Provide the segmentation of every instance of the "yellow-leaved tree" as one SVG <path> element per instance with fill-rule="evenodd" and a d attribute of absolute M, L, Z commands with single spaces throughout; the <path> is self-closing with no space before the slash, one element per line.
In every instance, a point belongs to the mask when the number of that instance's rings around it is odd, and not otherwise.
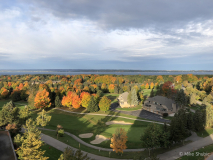
<path fill-rule="evenodd" d="M 128 138 L 126 134 L 128 133 L 124 130 L 126 129 L 118 128 L 117 128 L 115 132 L 115 135 L 114 133 L 112 139 L 111 137 L 111 142 L 110 147 L 114 149 L 112 150 L 117 152 L 116 153 L 120 152 L 123 153 L 123 149 L 124 150 L 128 147 L 126 146 L 127 138 Z"/>
<path fill-rule="evenodd" d="M 41 131 L 39 131 L 36 125 L 36 122 L 31 119 L 28 119 L 26 122 L 26 126 L 24 127 L 25 131 L 23 136 L 22 137 L 19 133 L 14 139 L 14 141 L 15 143 L 20 145 L 16 152 L 19 156 L 19 159 L 28 160 L 46 160 L 49 158 L 43 156 L 45 152 L 46 151 L 43 151 L 39 148 L 43 145 L 43 141 L 41 141 L 41 135 L 40 137 Z"/>

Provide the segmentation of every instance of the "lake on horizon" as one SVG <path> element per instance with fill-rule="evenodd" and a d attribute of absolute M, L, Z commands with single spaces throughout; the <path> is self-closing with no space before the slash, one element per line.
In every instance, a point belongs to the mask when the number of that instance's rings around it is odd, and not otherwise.
<path fill-rule="evenodd" d="M 203 75 L 213 75 L 213 72 L 171 72 L 173 71 L 169 72 L 50 72 L 40 71 L 36 72 L 32 71 L 10 71 L 4 72 L 6 71 L 0 71 L 0 75 L 18 75 L 33 74 L 46 74 L 63 75 L 71 75 L 88 74 L 107 74 L 124 75 L 140 75 L 138 74 L 145 75 L 175 75 L 186 74 Z"/>

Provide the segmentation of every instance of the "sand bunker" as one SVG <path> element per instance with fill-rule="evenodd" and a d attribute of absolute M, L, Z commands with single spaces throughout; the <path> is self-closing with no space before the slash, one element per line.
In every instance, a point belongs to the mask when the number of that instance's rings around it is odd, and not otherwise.
<path fill-rule="evenodd" d="M 116 124 L 127 125 L 132 125 L 133 123 L 122 121 L 110 121 L 106 122 L 106 125 Z"/>
<path fill-rule="evenodd" d="M 93 133 L 86 133 L 84 134 L 80 134 L 79 137 L 84 138 L 89 138 L 93 136 Z"/>
<path fill-rule="evenodd" d="M 172 113 L 168 115 L 171 117 L 174 117 L 174 114 L 176 113 Z"/>
<path fill-rule="evenodd" d="M 109 140 L 111 139 L 105 137 L 105 136 L 100 135 L 96 135 L 95 140 L 94 140 L 89 143 L 94 144 L 99 144 L 104 141 Z"/>

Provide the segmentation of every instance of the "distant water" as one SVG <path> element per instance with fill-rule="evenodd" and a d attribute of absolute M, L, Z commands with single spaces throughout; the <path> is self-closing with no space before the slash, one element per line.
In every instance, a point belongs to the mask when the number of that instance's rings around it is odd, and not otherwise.
<path fill-rule="evenodd" d="M 16 75 L 35 74 L 45 74 L 62 75 L 71 75 L 88 74 L 107 74 L 124 75 L 156 75 L 175 75 L 186 74 L 203 75 L 213 75 L 213 72 L 171 72 L 173 71 L 169 72 L 53 72 L 37 71 L 39 72 L 31 71 L 10 71 L 6 72 L 4 71 L 0 71 L 0 75 Z"/>

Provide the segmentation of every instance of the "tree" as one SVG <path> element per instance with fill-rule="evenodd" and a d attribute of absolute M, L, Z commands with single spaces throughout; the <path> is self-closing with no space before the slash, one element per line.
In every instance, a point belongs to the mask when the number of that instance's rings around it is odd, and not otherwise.
<path fill-rule="evenodd" d="M 152 149 L 160 146 L 160 130 L 159 126 L 154 123 L 151 124 L 146 128 L 144 132 L 141 136 L 141 140 L 144 147 L 147 148 L 149 152 L 149 157 L 150 155 L 150 150 Z"/>
<path fill-rule="evenodd" d="M 81 100 L 81 104 L 83 108 L 84 107 L 87 108 L 90 100 L 91 96 L 88 92 L 82 92 L 80 96 Z"/>
<path fill-rule="evenodd" d="M 194 93 L 190 95 L 190 100 L 189 100 L 191 105 L 196 104 L 196 93 L 195 95 Z"/>
<path fill-rule="evenodd" d="M 29 118 L 32 113 L 29 109 L 29 108 L 27 105 L 25 108 L 20 110 L 19 112 L 20 116 L 19 116 L 21 123 L 21 124 L 25 124 L 26 123 L 26 119 Z"/>
<path fill-rule="evenodd" d="M 20 92 L 21 91 L 14 91 L 16 92 L 12 92 L 11 97 L 11 99 L 15 102 L 19 101 L 20 99 L 21 101 Z"/>
<path fill-rule="evenodd" d="M 147 83 L 146 82 L 145 89 L 149 89 L 149 84 Z"/>
<path fill-rule="evenodd" d="M 100 110 L 104 111 L 108 111 L 110 108 L 111 104 L 111 100 L 109 99 L 105 96 L 103 96 L 99 103 L 99 106 Z"/>
<path fill-rule="evenodd" d="M 118 86 L 116 84 L 114 88 L 114 93 L 118 94 Z"/>
<path fill-rule="evenodd" d="M 65 150 L 63 154 L 61 154 L 60 158 L 57 160 L 90 160 L 90 159 L 87 155 L 87 154 L 84 155 L 81 150 L 74 151 L 74 150 L 69 147 L 65 148 Z"/>
<path fill-rule="evenodd" d="M 46 108 L 50 107 L 51 105 L 49 96 L 49 92 L 45 91 L 47 90 L 45 89 L 41 91 L 39 91 L 37 92 L 34 102 L 34 104 L 37 109 Z"/>
<path fill-rule="evenodd" d="M 60 107 L 62 106 L 61 101 L 59 96 L 56 96 L 55 101 L 55 107 L 59 108 Z"/>
<path fill-rule="evenodd" d="M 137 94 L 135 88 L 133 88 L 131 92 L 131 101 L 134 106 L 138 105 L 138 99 Z"/>
<path fill-rule="evenodd" d="M 76 94 L 73 98 L 72 103 L 73 108 L 77 109 L 80 108 L 81 102 L 81 100 L 79 96 L 77 95 Z"/>
<path fill-rule="evenodd" d="M 150 89 L 153 89 L 154 88 L 154 84 L 155 83 L 151 82 L 150 87 Z"/>
<path fill-rule="evenodd" d="M 153 87 L 150 93 L 150 97 L 154 97 L 155 95 L 154 90 L 153 92 Z"/>
<path fill-rule="evenodd" d="M 123 153 L 123 149 L 124 150 L 128 147 L 126 146 L 127 138 L 128 138 L 126 134 L 128 133 L 124 130 L 126 129 L 118 128 L 117 128 L 115 132 L 115 135 L 114 133 L 112 139 L 111 137 L 111 142 L 110 147 L 114 149 L 112 150 L 117 152 L 116 153 L 120 152 Z"/>
<path fill-rule="evenodd" d="M 70 107 L 68 108 L 72 107 L 72 104 L 73 98 L 76 94 L 74 92 L 70 91 L 67 93 L 67 96 L 64 96 L 61 102 L 63 106 Z"/>
<path fill-rule="evenodd" d="M 175 102 L 181 106 L 182 108 L 187 102 L 187 98 L 183 90 L 181 88 L 181 90 L 177 92 L 177 94 L 175 98 Z"/>
<path fill-rule="evenodd" d="M 21 139 L 19 133 L 15 138 L 21 145 L 16 151 L 16 152 L 19 156 L 19 159 L 29 160 L 33 160 L 37 159 L 42 160 L 46 160 L 49 158 L 47 157 L 43 157 L 45 151 L 43 151 L 39 148 L 44 144 L 42 143 L 40 135 L 41 133 L 36 126 L 36 124 L 32 119 L 28 119 L 26 122 L 26 126 L 24 127 L 25 131 Z"/>
<path fill-rule="evenodd" d="M 128 105 L 129 103 L 131 107 L 132 104 L 132 97 L 131 93 L 132 95 L 131 90 L 128 95 L 127 99 Z"/>
<path fill-rule="evenodd" d="M 38 113 L 39 114 L 37 118 L 36 117 L 36 121 L 37 125 L 41 125 L 42 127 L 46 126 L 49 121 L 51 120 L 51 116 L 48 116 L 46 111 L 43 109 L 42 112 Z"/>
<path fill-rule="evenodd" d="M 89 112 L 97 112 L 99 110 L 97 101 L 96 101 L 94 96 L 92 95 L 89 102 L 87 109 Z"/>
<path fill-rule="evenodd" d="M 5 105 L 3 107 L 1 111 L 0 112 L 0 126 L 5 126 L 9 124 L 14 124 L 12 123 L 18 124 L 19 122 L 19 110 L 21 110 L 17 107 L 15 107 L 14 103 L 11 101 L 9 102 Z"/>

